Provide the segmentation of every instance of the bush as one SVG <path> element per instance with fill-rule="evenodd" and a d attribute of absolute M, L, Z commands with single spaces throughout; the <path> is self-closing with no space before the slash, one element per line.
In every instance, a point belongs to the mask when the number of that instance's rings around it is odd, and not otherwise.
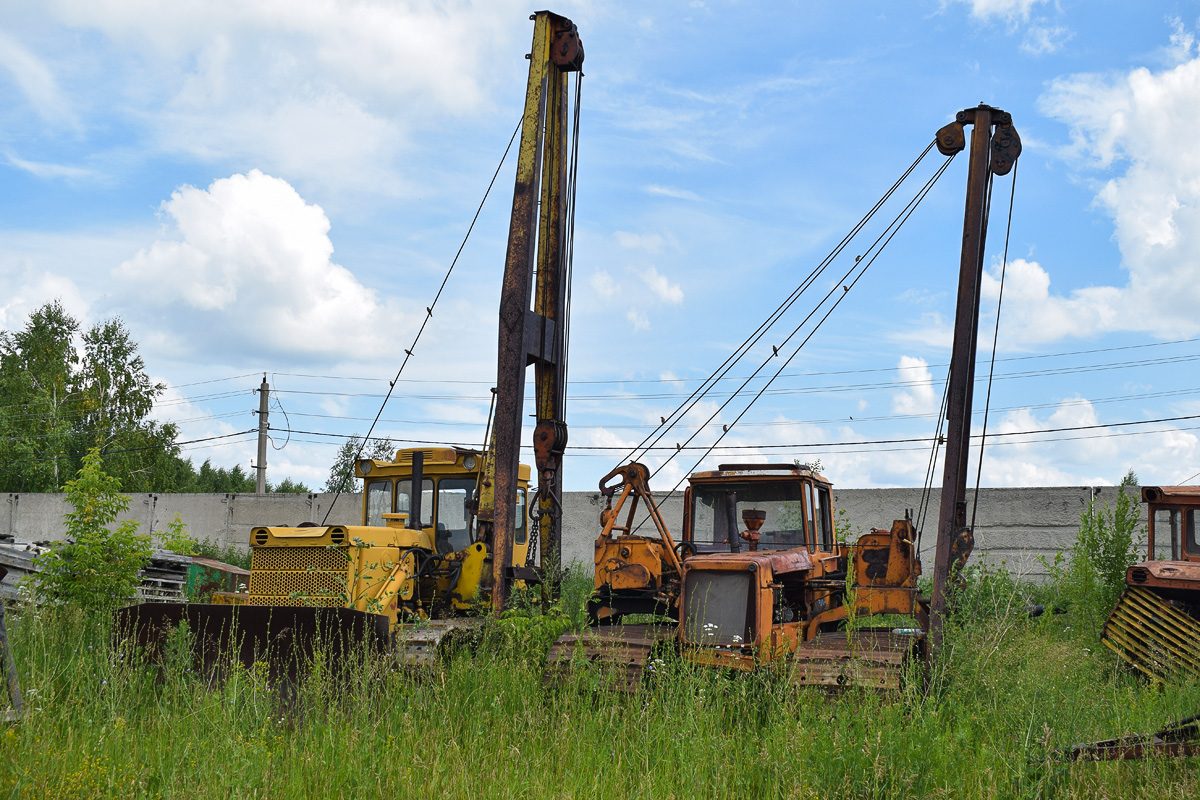
<path fill-rule="evenodd" d="M 76 478 L 64 486 L 71 509 L 64 517 L 67 541 L 57 544 L 36 560 L 40 571 L 37 580 L 39 592 L 47 599 L 85 609 L 110 609 L 122 604 L 134 596 L 140 582 L 139 574 L 148 562 L 152 550 L 150 536 L 137 533 L 138 525 L 135 521 L 122 522 L 113 531 L 108 528 L 129 505 L 130 499 L 120 493 L 120 479 L 105 473 L 98 449 L 93 449 L 86 456 Z"/>
<path fill-rule="evenodd" d="M 1140 509 L 1137 498 L 1137 478 L 1131 469 L 1121 481 L 1114 506 L 1104 505 L 1098 508 L 1093 499 L 1082 512 L 1079 532 L 1075 543 L 1069 552 L 1057 554 L 1052 562 L 1047 564 L 1053 588 L 1060 602 L 1072 613 L 1077 632 L 1089 637 L 1093 637 L 1115 605 L 1125 586 L 1125 570 L 1140 559 L 1139 537 L 1144 532 L 1140 525 Z"/>
<path fill-rule="evenodd" d="M 166 525 L 166 532 L 159 532 L 159 546 L 164 550 L 182 555 L 193 556 L 200 555 L 199 542 L 187 532 L 186 525 L 177 513 L 171 522 Z"/>

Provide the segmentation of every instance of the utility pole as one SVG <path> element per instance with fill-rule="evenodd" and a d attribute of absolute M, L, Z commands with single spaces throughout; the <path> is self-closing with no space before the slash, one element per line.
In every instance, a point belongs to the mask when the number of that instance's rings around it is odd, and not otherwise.
<path fill-rule="evenodd" d="M 1020 139 L 1012 125 L 1011 115 L 999 109 L 982 104 L 975 108 L 958 112 L 955 121 L 938 130 L 935 143 L 943 156 L 959 152 L 966 147 L 964 125 L 972 125 L 960 270 L 946 409 L 946 445 L 935 558 L 930 615 L 930 638 L 935 654 L 941 645 L 943 623 L 947 602 L 947 586 L 952 574 L 962 569 L 974 545 L 973 529 L 967 523 L 966 489 L 982 272 L 987 226 L 988 200 L 992 174 L 1005 175 L 1011 170 L 1021 150 Z"/>
<path fill-rule="evenodd" d="M 268 423 L 269 407 L 269 385 L 264 372 L 262 383 L 257 391 L 260 395 L 258 436 L 258 457 L 255 466 L 256 474 L 256 495 L 266 495 L 267 444 L 269 427 Z"/>

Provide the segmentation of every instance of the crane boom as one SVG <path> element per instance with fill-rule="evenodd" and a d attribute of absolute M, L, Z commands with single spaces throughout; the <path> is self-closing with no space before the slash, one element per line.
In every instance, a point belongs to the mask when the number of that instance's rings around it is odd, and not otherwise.
<path fill-rule="evenodd" d="M 529 72 L 500 305 L 495 417 L 480 497 L 478 519 L 482 525 L 490 524 L 493 573 L 493 608 L 502 611 L 513 575 L 511 562 L 516 509 L 510 499 L 516 496 L 527 366 L 534 365 L 537 424 L 533 435 L 538 488 L 537 501 L 541 515 L 541 567 L 556 572 L 561 550 L 561 461 L 567 434 L 565 418 L 568 252 L 571 219 L 568 207 L 568 73 L 580 71 L 584 54 L 575 24 L 546 10 L 530 16 L 535 25 Z"/>

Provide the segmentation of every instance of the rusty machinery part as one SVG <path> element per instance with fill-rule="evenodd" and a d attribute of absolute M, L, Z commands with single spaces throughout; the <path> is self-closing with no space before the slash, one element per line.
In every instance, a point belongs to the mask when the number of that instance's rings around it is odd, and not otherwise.
<path fill-rule="evenodd" d="M 570 20 L 543 10 L 533 14 L 534 28 L 519 149 L 498 316 L 496 402 L 486 475 L 480 494 L 480 517 L 492 521 L 493 580 L 492 597 L 494 613 L 501 614 L 518 568 L 509 567 L 516 529 L 513 508 L 498 499 L 515 496 L 518 458 L 524 414 L 524 389 L 528 367 L 533 364 L 538 432 L 535 438 L 540 504 L 550 512 L 540 531 L 543 567 L 556 572 L 561 554 L 561 516 L 553 506 L 561 481 L 559 467 L 566 438 L 564 418 L 571 265 L 574 215 L 579 95 L 583 49 L 577 28 Z M 576 72 L 575 115 L 571 115 L 568 74 Z"/>
<path fill-rule="evenodd" d="M 410 669 L 428 670 L 447 657 L 457 648 L 471 646 L 477 642 L 484 622 L 482 618 L 456 618 L 440 620 L 422 620 L 415 623 L 398 626 L 394 638 L 395 653 L 401 665 Z"/>
<path fill-rule="evenodd" d="M 955 579 L 953 573 L 962 571 L 973 542 L 964 537 L 966 485 L 968 471 L 980 297 L 992 175 L 1004 175 L 1013 169 L 1022 147 L 1009 112 L 982 104 L 957 112 L 954 122 L 942 127 L 934 137 L 940 153 L 949 156 L 964 149 L 970 151 L 950 370 L 947 381 L 945 412 L 946 441 L 933 573 L 929 635 L 935 655 L 942 640 L 942 626 L 947 607 L 948 585 Z M 972 125 L 969 147 L 963 128 Z"/>
<path fill-rule="evenodd" d="M 924 661 L 926 641 L 920 630 L 868 628 L 849 632 L 845 630 L 820 634 L 797 646 L 789 676 L 790 683 L 797 687 L 818 687 L 828 690 L 858 688 L 876 691 L 893 691 L 901 689 L 909 670 Z"/>
<path fill-rule="evenodd" d="M 676 545 L 666 526 L 648 485 L 650 474 L 646 466 L 638 462 L 630 462 L 613 469 L 599 481 L 599 493 L 608 499 L 607 505 L 602 514 L 603 527 L 600 535 L 602 539 L 611 538 L 614 531 L 619 531 L 630 537 L 635 529 L 633 525 L 638 503 L 645 502 L 648 513 L 664 545 L 668 561 L 677 574 L 682 574 L 682 565 L 675 551 Z M 624 525 L 618 525 L 619 516 L 624 504 L 632 495 L 632 502 Z M 612 503 L 613 494 L 620 492 L 616 507 Z M 614 482 L 619 476 L 620 482 Z"/>
<path fill-rule="evenodd" d="M 1180 721 L 1148 735 L 1134 735 L 1090 743 L 1074 745 L 1055 752 L 1052 756 L 1052 760 L 1061 762 L 1082 761 L 1138 760 L 1157 757 L 1185 757 L 1200 756 L 1200 714 Z"/>
<path fill-rule="evenodd" d="M 1200 682 L 1200 622 L 1185 608 L 1176 607 L 1178 602 L 1167 600 L 1146 587 L 1132 586 L 1126 589 L 1103 627 L 1101 641 L 1125 662 L 1159 684 L 1175 678 Z"/>
<path fill-rule="evenodd" d="M 551 15 L 554 26 L 554 33 L 550 50 L 550 61 L 561 70 L 565 72 L 577 71 L 581 70 L 584 59 L 584 48 L 578 34 L 577 26 L 569 19 L 555 15 Z M 530 20 L 536 20 L 537 14 L 530 15 Z"/>
<path fill-rule="evenodd" d="M 747 541 L 749 552 L 755 552 L 758 550 L 758 544 L 761 538 L 759 532 L 766 519 L 766 512 L 761 510 L 753 509 L 747 509 L 742 512 L 742 520 L 748 528 L 740 533 L 740 538 Z"/>
<path fill-rule="evenodd" d="M 620 625 L 603 628 L 590 628 L 580 632 L 562 635 L 551 648 L 547 656 L 544 677 L 545 686 L 552 687 L 560 685 L 573 669 L 580 664 L 593 665 L 602 671 L 609 671 L 617 690 L 631 694 L 635 692 L 642 681 L 647 667 L 660 649 L 669 646 L 676 637 L 675 626 L 643 625 Z"/>
<path fill-rule="evenodd" d="M 186 621 L 193 638 L 192 650 L 195 667 L 208 677 L 219 678 L 232 661 L 247 664 L 266 663 L 270 680 L 287 682 L 302 678 L 311 659 L 319 653 L 328 665 L 335 668 L 364 648 L 378 652 L 387 652 L 391 641 L 388 617 L 339 607 L 301 607 L 167 603 L 147 603 L 119 609 L 115 612 L 113 634 L 117 640 L 130 640 L 143 649 L 150 663 L 159 663 L 164 657 L 173 631 Z"/>
<path fill-rule="evenodd" d="M 525 567 L 531 569 L 535 568 L 537 564 L 538 551 L 540 542 L 540 530 L 541 514 L 535 517 L 532 513 L 534 507 L 531 506 L 530 510 L 529 537 L 529 543 L 526 556 Z"/>
<path fill-rule="evenodd" d="M 533 433 L 535 466 L 538 473 L 538 488 L 536 498 L 537 502 L 532 505 L 538 508 L 539 518 L 544 512 L 541 508 L 544 504 L 552 515 L 561 515 L 561 500 L 553 489 L 557 486 L 557 477 L 561 467 L 563 454 L 567 443 L 568 431 L 566 424 L 560 420 L 544 419 L 538 421 Z"/>

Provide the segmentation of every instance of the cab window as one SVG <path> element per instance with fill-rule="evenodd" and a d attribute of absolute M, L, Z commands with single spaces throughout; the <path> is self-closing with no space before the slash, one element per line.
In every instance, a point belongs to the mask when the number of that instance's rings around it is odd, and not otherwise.
<path fill-rule="evenodd" d="M 820 538 L 822 550 L 833 551 L 834 535 L 832 521 L 832 507 L 828 489 L 820 487 L 817 491 L 818 511 L 821 534 Z"/>
<path fill-rule="evenodd" d="M 424 528 L 433 526 L 434 502 L 434 489 L 432 479 L 424 479 L 422 483 L 421 516 L 420 527 Z M 396 495 L 394 511 L 398 513 L 411 513 L 412 485 L 411 479 L 397 481 Z"/>
<path fill-rule="evenodd" d="M 1181 513 L 1179 509 L 1170 509 L 1160 508 L 1155 510 L 1152 521 L 1154 531 L 1155 551 L 1152 557 L 1157 560 L 1179 560 L 1181 556 Z"/>
<path fill-rule="evenodd" d="M 473 540 L 473 516 L 469 511 L 469 501 L 474 493 L 476 482 L 475 478 L 442 478 L 437 485 L 437 516 L 436 533 L 438 552 L 456 552 L 469 546 Z"/>
<path fill-rule="evenodd" d="M 366 489 L 366 517 L 363 524 L 370 526 L 384 526 L 384 521 L 382 515 L 392 510 L 392 482 L 388 480 L 375 480 L 367 482 Z"/>
<path fill-rule="evenodd" d="M 1200 525 L 1200 519 L 1196 519 L 1200 514 L 1200 509 L 1188 509 L 1186 516 L 1187 520 L 1184 541 L 1184 548 L 1187 555 L 1193 557 L 1200 557 Z"/>
<path fill-rule="evenodd" d="M 805 482 L 804 487 L 806 514 L 807 541 L 810 552 L 816 550 L 817 538 L 817 517 L 812 484 Z"/>
<path fill-rule="evenodd" d="M 525 545 L 527 537 L 526 489 L 518 489 L 517 496 L 517 502 L 515 514 L 514 531 L 514 540 L 516 545 Z"/>
<path fill-rule="evenodd" d="M 742 512 L 752 509 L 765 512 L 766 518 L 760 530 L 759 549 L 784 549 L 806 544 L 802 490 L 798 483 L 791 481 L 752 481 L 743 483 L 724 483 L 716 485 L 693 485 L 690 515 L 693 542 L 702 553 L 728 549 L 728 503 L 736 496 L 735 512 L 738 529 L 732 532 L 736 538 L 744 527 Z"/>

